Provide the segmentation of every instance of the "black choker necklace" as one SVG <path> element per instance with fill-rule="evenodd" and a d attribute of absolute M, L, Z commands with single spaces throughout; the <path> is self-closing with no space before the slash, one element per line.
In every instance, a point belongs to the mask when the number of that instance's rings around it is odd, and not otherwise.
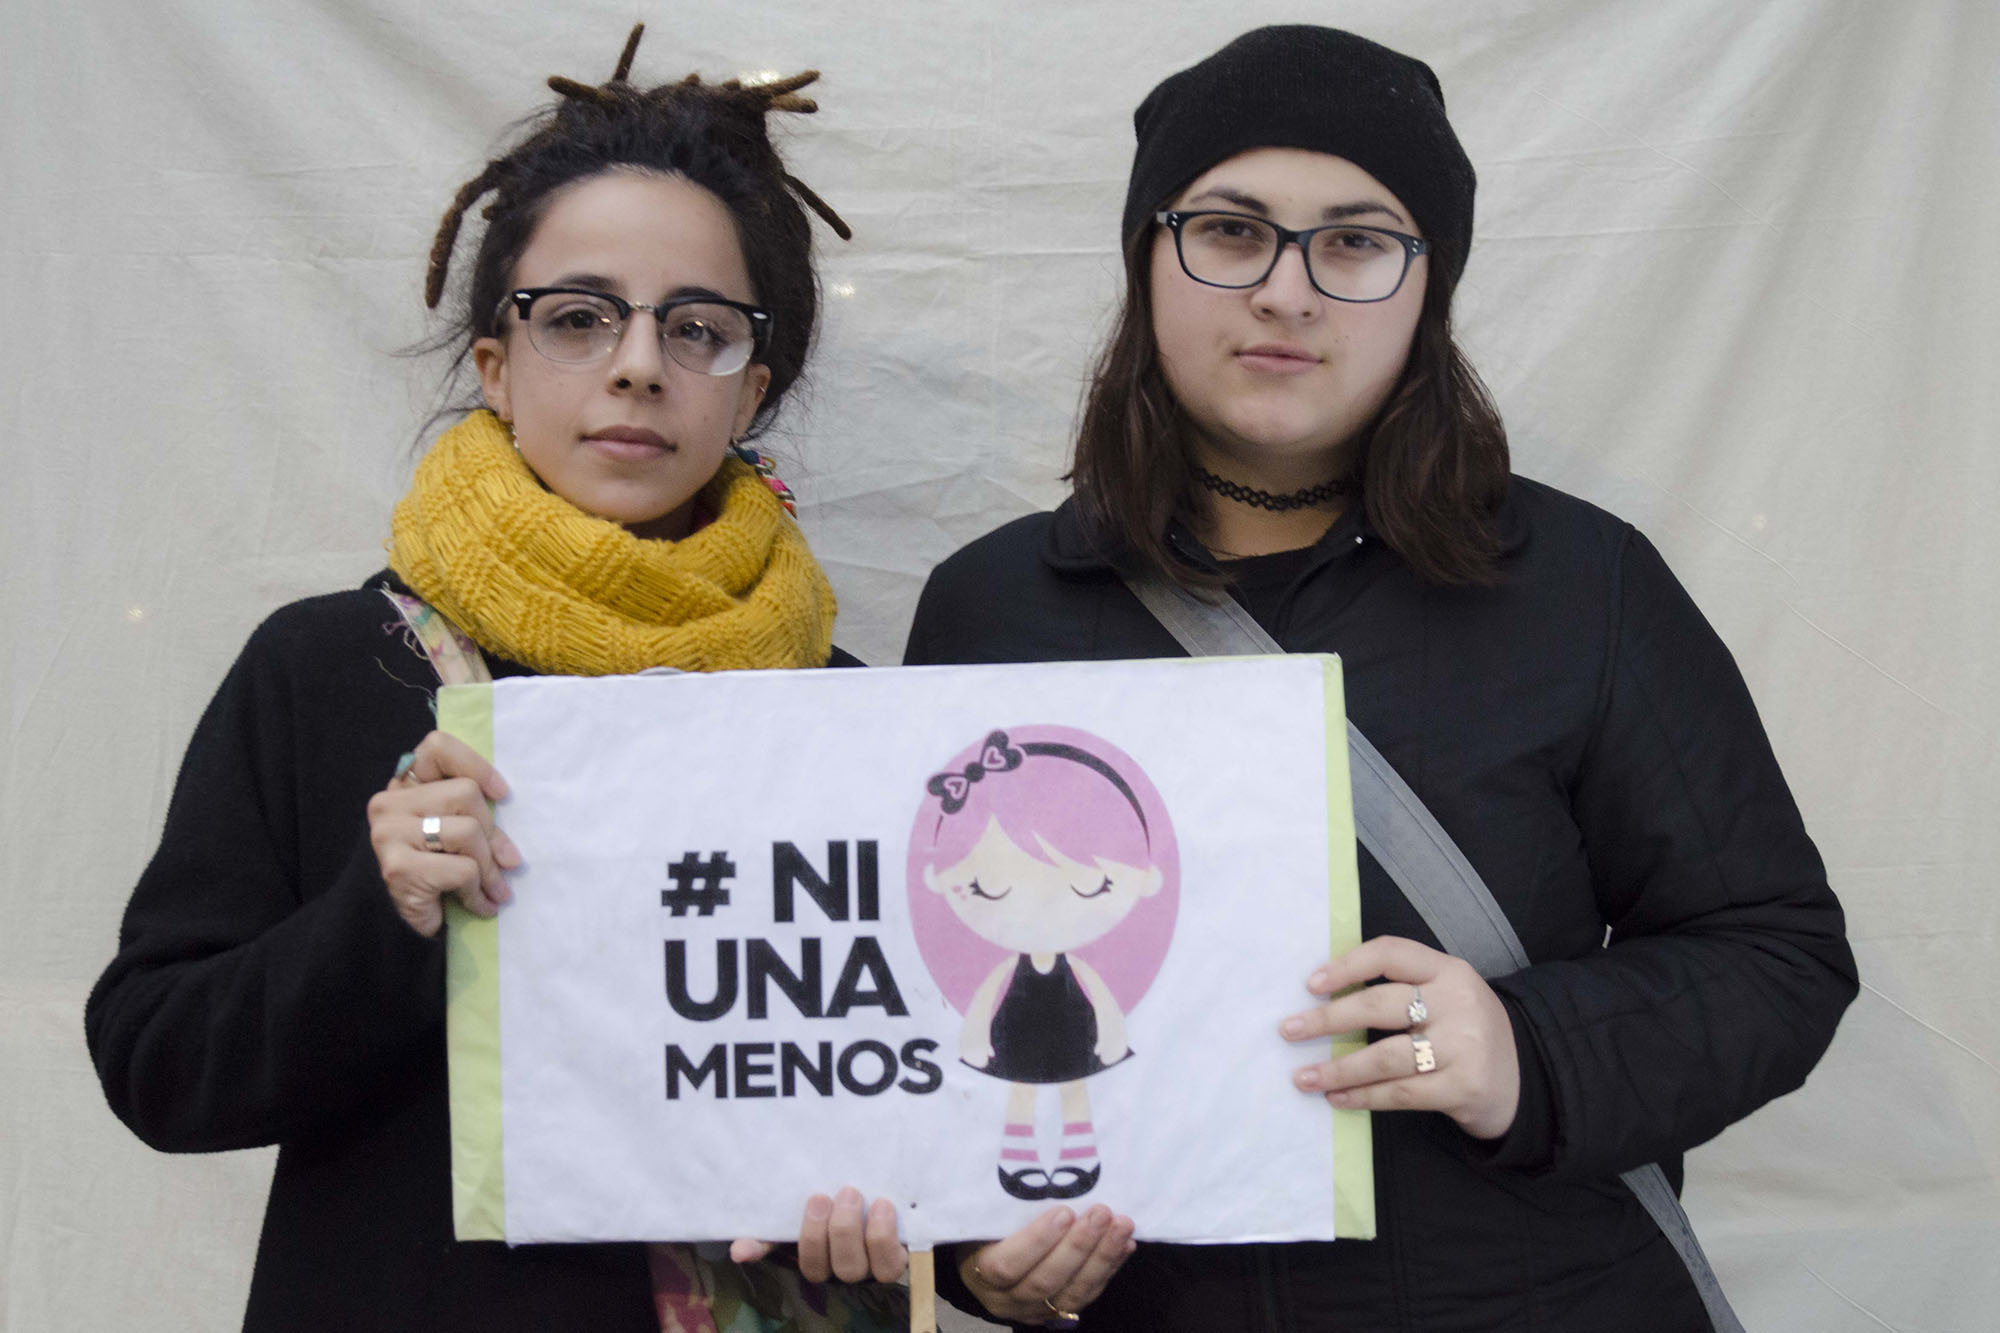
<path fill-rule="evenodd" d="M 1249 487 L 1227 480 L 1197 465 L 1195 471 L 1204 487 L 1236 502 L 1280 513 L 1317 506 L 1350 492 L 1352 484 L 1345 478 L 1336 479 L 1283 495 Z"/>

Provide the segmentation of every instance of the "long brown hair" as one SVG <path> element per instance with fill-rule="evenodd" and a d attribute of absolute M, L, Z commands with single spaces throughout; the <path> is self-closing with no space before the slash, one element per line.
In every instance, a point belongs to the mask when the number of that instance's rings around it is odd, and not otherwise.
<path fill-rule="evenodd" d="M 1385 543 L 1427 582 L 1473 586 L 1495 581 L 1498 546 L 1492 523 L 1510 474 L 1505 428 L 1482 381 L 1452 339 L 1449 308 L 1464 256 L 1436 252 L 1408 359 L 1389 398 L 1358 441 L 1355 472 L 1370 523 Z M 1207 499 L 1196 478 L 1191 426 L 1160 370 L 1150 294 L 1151 253 L 1157 229 L 1148 224 L 1125 247 L 1126 294 L 1117 323 L 1100 357 L 1087 396 L 1069 479 L 1099 544 L 1146 569 L 1163 572 L 1189 587 L 1214 587 L 1218 580 L 1171 554 L 1164 537 L 1171 520 L 1200 528 Z"/>

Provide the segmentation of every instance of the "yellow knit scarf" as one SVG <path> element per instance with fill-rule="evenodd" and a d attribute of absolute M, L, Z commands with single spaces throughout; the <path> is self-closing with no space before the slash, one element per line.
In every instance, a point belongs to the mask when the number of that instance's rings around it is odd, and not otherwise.
<path fill-rule="evenodd" d="M 513 447 L 507 430 L 490 412 L 479 410 L 439 438 L 419 465 L 410 490 L 394 510 L 390 565 L 398 576 L 484 649 L 546 674 L 617 675 L 660 665 L 698 671 L 825 665 L 830 652 L 835 600 L 826 578 L 778 499 L 750 467 L 731 456 L 708 487 L 719 516 L 680 542 L 641 539 L 614 522 L 590 516 L 544 488 Z"/>

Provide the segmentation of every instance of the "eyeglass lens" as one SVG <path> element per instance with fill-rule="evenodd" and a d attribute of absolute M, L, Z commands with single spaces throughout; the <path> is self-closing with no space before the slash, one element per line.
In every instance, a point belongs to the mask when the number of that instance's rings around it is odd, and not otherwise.
<path fill-rule="evenodd" d="M 1315 231 L 1306 239 L 1308 274 L 1314 285 L 1330 296 L 1351 301 L 1383 300 L 1398 289 L 1409 261 L 1408 250 L 1393 236 L 1364 227 L 1331 227 Z M 1210 213 L 1187 216 L 1178 230 L 1179 255 L 1189 275 L 1203 282 L 1226 287 L 1249 287 L 1261 283 L 1274 266 L 1279 240 L 1275 228 L 1257 219 L 1233 214 Z"/>
<path fill-rule="evenodd" d="M 678 365 L 705 375 L 726 375 L 742 368 L 751 358 L 755 341 L 751 318 L 733 307 L 697 301 L 675 303 L 656 311 L 662 348 Z M 551 293 L 535 298 L 527 320 L 530 339 L 542 354 L 557 362 L 577 363 L 593 361 L 611 353 L 623 334 L 625 321 L 616 306 L 604 298 L 577 293 Z"/>

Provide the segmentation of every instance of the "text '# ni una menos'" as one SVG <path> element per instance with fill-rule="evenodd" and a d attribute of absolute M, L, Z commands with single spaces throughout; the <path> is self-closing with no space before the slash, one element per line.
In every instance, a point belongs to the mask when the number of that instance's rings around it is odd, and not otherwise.
<path fill-rule="evenodd" d="M 674 1014 L 693 1022 L 711 1022 L 741 1007 L 747 1019 L 839 1019 L 859 1009 L 879 1009 L 885 1016 L 903 1018 L 909 1013 L 876 937 L 862 934 L 847 942 L 844 958 L 831 957 L 820 937 L 801 938 L 790 958 L 771 940 L 724 938 L 714 940 L 714 985 L 706 999 L 691 994 L 687 940 L 665 940 L 665 994 Z M 699 1056 L 675 1042 L 665 1046 L 665 1094 L 668 1099 L 705 1092 L 721 1099 L 881 1094 L 893 1086 L 911 1094 L 929 1094 L 942 1086 L 942 1070 L 929 1057 L 938 1047 L 934 1040 L 914 1037 L 897 1048 L 871 1037 L 840 1045 L 828 1040 L 779 1040 L 712 1044 Z M 849 843 L 828 841 L 824 874 L 791 841 L 772 844 L 772 917 L 779 923 L 795 922 L 800 891 L 829 922 L 879 920 L 878 843 L 867 839 L 854 845 L 851 876 Z M 661 904 L 673 918 L 711 917 L 731 906 L 736 865 L 725 851 L 687 852 L 666 867 L 670 885 L 661 891 Z"/>

